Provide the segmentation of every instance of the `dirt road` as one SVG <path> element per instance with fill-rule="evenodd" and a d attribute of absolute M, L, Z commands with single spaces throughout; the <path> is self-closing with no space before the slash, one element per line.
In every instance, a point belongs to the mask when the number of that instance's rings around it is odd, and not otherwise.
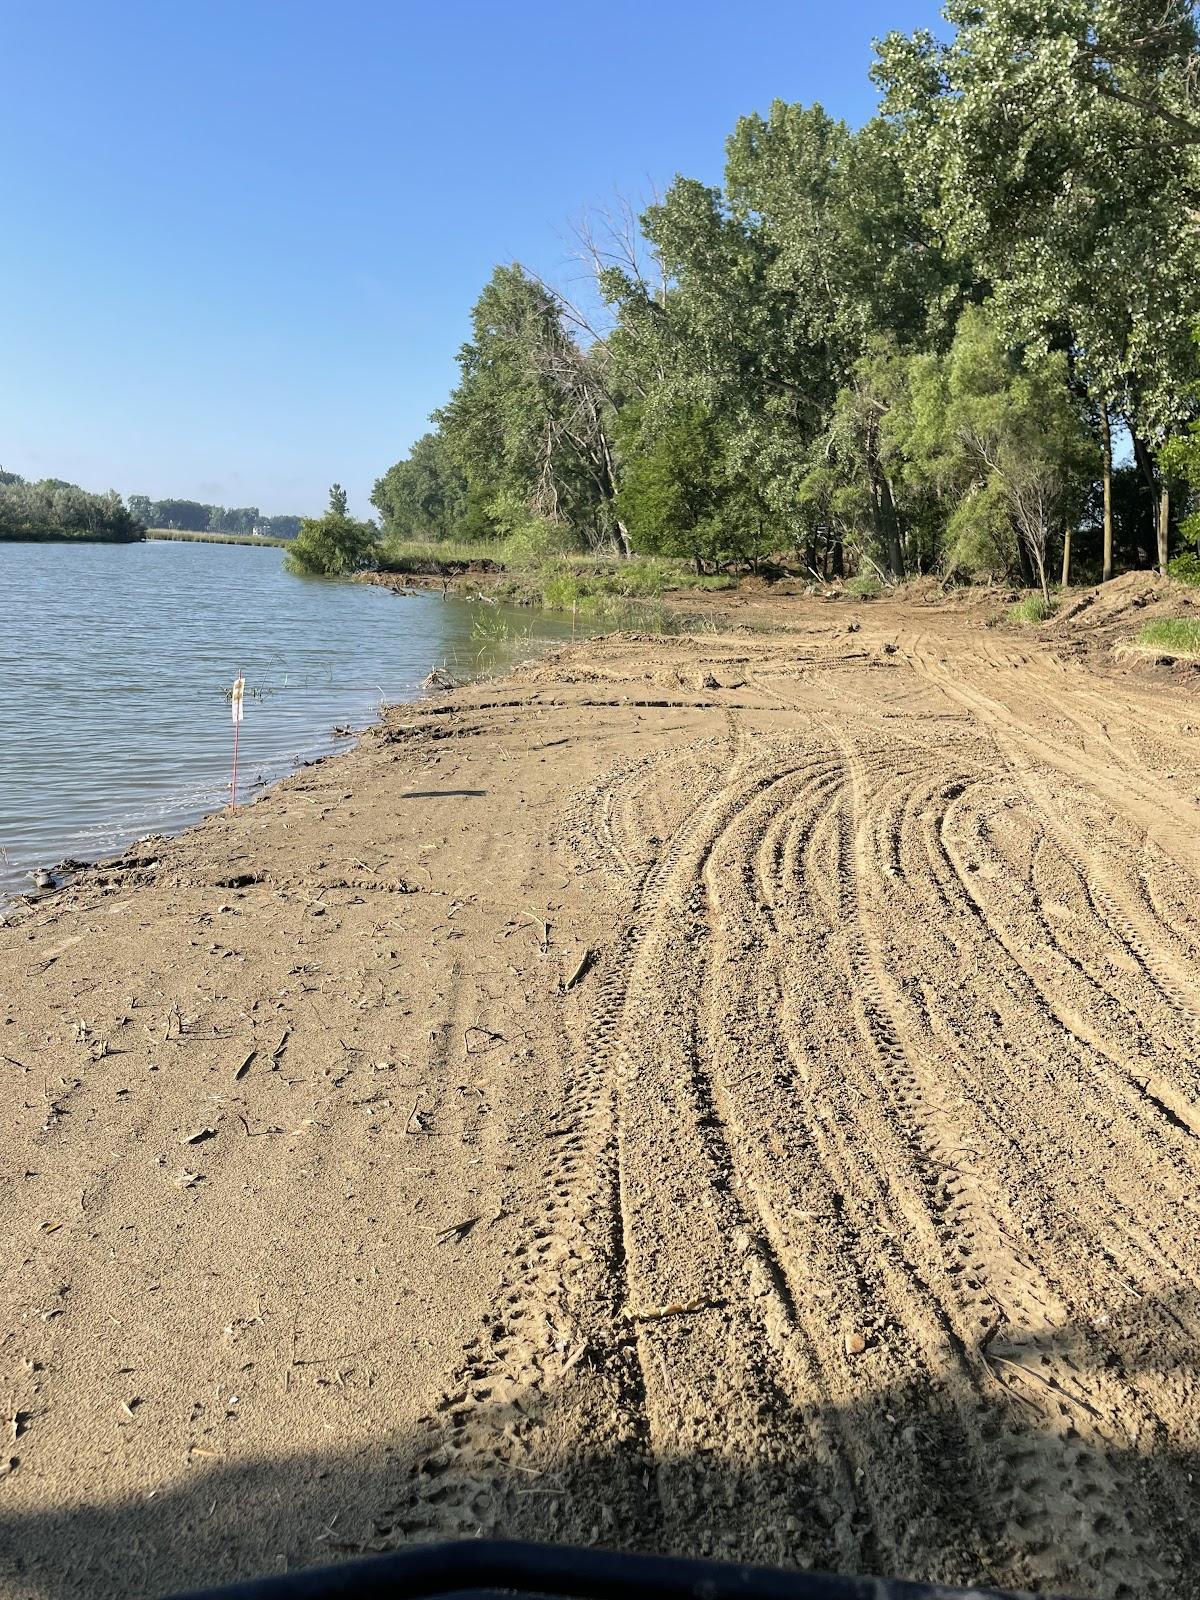
<path fill-rule="evenodd" d="M 1131 674 L 1070 653 L 1068 635 L 1022 639 L 937 610 L 829 607 L 796 604 L 775 631 L 589 644 L 391 720 L 353 755 L 309 769 L 246 811 L 134 854 L 0 931 L 0 1053 L 16 1113 L 0 1136 L 0 1280 L 13 1468 L 0 1481 L 0 1570 L 7 1595 L 139 1594 L 453 1533 L 488 1531 L 1103 1596 L 1200 1594 L 1197 1353 L 1200 1330 L 1200 706 L 1189 678 Z"/>

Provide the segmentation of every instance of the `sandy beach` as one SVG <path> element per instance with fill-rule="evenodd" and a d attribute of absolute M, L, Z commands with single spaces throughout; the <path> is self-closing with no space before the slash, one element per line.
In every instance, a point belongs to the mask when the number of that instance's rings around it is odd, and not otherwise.
<path fill-rule="evenodd" d="M 1017 634 L 950 607 L 738 599 L 713 612 L 712 631 L 665 639 L 621 635 L 552 651 L 503 677 L 394 709 L 349 753 L 306 767 L 250 805 L 92 869 L 0 927 L 0 1294 L 6 1440 L 0 1453 L 0 1593 L 11 1597 L 148 1596 L 438 1537 L 486 1532 L 1098 1595 L 1194 1593 L 1197 1580 L 1200 1099 L 1200 712 L 1191 671 L 1122 664 L 1109 650 L 1137 584 L 1124 581 L 1072 620 Z"/>

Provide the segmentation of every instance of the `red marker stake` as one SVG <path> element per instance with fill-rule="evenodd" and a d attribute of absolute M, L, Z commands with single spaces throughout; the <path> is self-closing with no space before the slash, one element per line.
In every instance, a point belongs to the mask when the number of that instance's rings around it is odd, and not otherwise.
<path fill-rule="evenodd" d="M 233 751 L 231 789 L 231 809 L 236 809 L 237 801 L 237 767 L 239 734 L 243 711 L 244 677 L 240 673 L 234 683 L 231 698 L 231 711 L 233 723 Z"/>

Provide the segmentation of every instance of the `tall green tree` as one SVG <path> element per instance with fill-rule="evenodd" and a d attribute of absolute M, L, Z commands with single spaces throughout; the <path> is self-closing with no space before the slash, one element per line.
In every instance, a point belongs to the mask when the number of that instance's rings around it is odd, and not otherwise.
<path fill-rule="evenodd" d="M 1068 351 L 1071 378 L 1091 399 L 1105 437 L 1105 576 L 1112 572 L 1111 432 L 1115 419 L 1126 422 L 1146 481 L 1148 514 L 1156 522 L 1160 559 L 1165 563 L 1168 520 L 1155 465 L 1156 450 L 1191 415 L 1189 331 L 1200 308 L 1200 273 L 1194 217 L 1198 174 L 1194 91 L 1199 65 L 1192 7 L 1169 0 L 981 0 L 949 0 L 944 13 L 955 32 L 945 42 L 926 32 L 890 36 L 879 45 L 875 76 L 885 90 L 884 111 L 895 123 L 911 180 L 950 246 L 975 263 L 981 289 L 990 291 L 1011 339 Z"/>
<path fill-rule="evenodd" d="M 417 439 L 408 456 L 392 466 L 374 485 L 371 500 L 382 516 L 384 537 L 406 540 L 438 540 L 454 537 L 479 537 L 490 531 L 486 516 L 482 516 L 477 502 L 472 502 L 465 473 L 452 456 L 442 434 L 429 432 Z"/>
<path fill-rule="evenodd" d="M 452 396 L 434 418 L 449 454 L 464 474 L 471 498 L 485 503 L 503 532 L 531 516 L 571 525 L 589 545 L 599 545 L 622 532 L 613 508 L 617 485 L 612 429 L 615 416 L 607 352 L 602 345 L 582 348 L 565 323 L 563 301 L 548 288 L 515 264 L 496 268 L 472 312 L 472 338 L 459 351 L 460 380 Z"/>
<path fill-rule="evenodd" d="M 933 487 L 951 508 L 947 526 L 950 562 L 971 567 L 1019 565 L 1023 575 L 1036 580 L 1047 602 L 1050 545 L 1075 523 L 1096 469 L 1095 450 L 1079 402 L 1073 399 L 1067 384 L 1064 353 L 1030 354 L 1025 360 L 1007 348 L 990 314 L 981 308 L 971 308 L 962 316 L 950 352 L 914 358 L 910 372 L 908 405 L 892 415 L 890 431 L 903 456 L 908 482 Z"/>
<path fill-rule="evenodd" d="M 871 340 L 884 334 L 900 344 L 947 339 L 959 297 L 958 278 L 907 190 L 896 131 L 875 121 L 855 133 L 820 109 L 777 102 L 766 117 L 742 118 L 729 141 L 723 190 L 680 178 L 643 220 L 667 289 L 658 293 L 632 273 L 609 272 L 604 286 L 620 308 L 621 326 L 612 343 L 619 360 L 634 356 L 646 415 L 677 416 L 697 407 L 718 420 L 727 470 L 751 493 L 780 545 L 803 545 L 816 561 L 816 542 L 830 522 L 813 491 L 830 461 L 829 428 L 841 394 Z M 892 533 L 881 538 L 887 561 L 902 572 L 900 545 Z"/>

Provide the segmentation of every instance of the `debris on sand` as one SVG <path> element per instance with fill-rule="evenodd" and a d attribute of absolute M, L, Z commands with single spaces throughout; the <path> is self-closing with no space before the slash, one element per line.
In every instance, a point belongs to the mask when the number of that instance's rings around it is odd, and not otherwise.
<path fill-rule="evenodd" d="M 441 668 L 434 668 L 422 681 L 421 687 L 429 691 L 442 692 L 451 691 L 458 687 L 456 680 L 445 670 Z"/>
<path fill-rule="evenodd" d="M 594 953 L 590 948 L 585 948 L 578 962 L 571 972 L 563 981 L 562 987 L 564 992 L 571 990 L 581 981 L 589 969 L 593 959 Z"/>

